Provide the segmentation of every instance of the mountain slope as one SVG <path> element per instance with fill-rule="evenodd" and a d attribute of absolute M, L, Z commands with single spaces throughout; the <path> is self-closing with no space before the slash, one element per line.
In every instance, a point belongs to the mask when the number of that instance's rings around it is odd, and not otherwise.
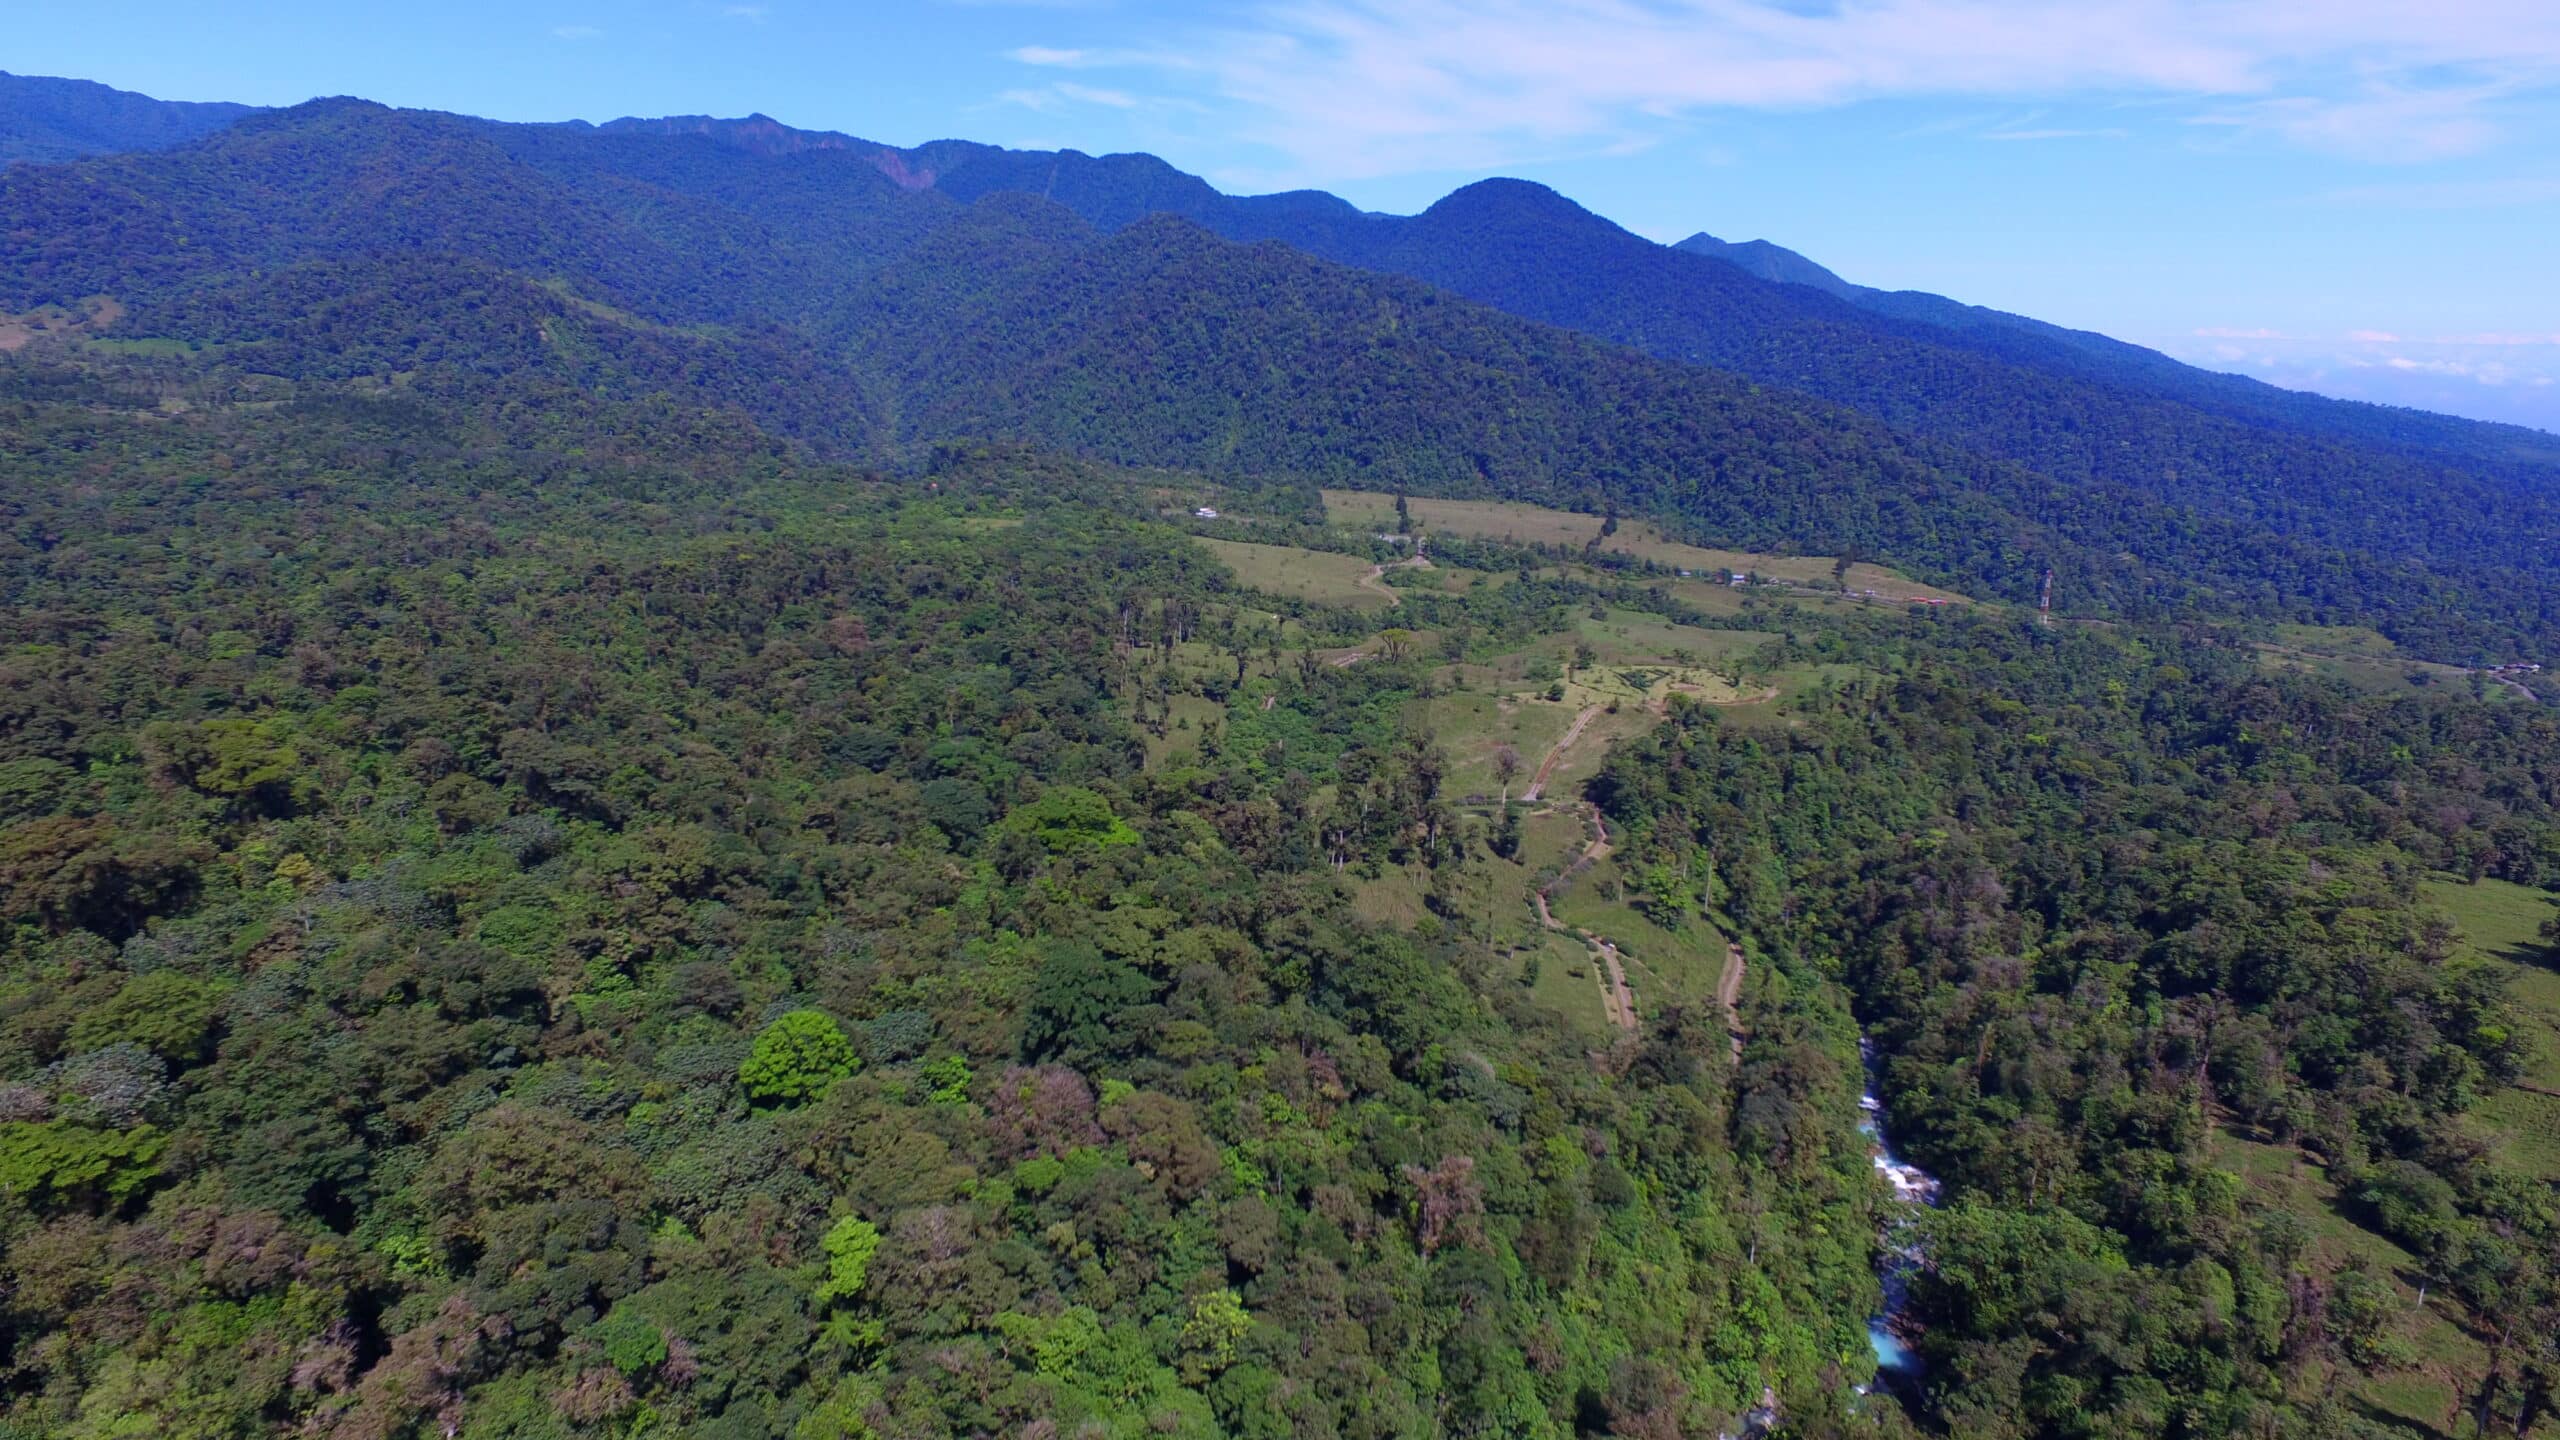
<path fill-rule="evenodd" d="M 1366 216 L 1323 197 L 1283 196 L 1218 208 L 1228 231 L 1286 231 L 1296 242 L 1242 245 L 1164 218 L 1097 233 L 1062 201 L 1015 198 L 1032 181 L 1110 217 L 1209 194 L 1161 164 L 1057 156 L 1040 177 L 953 142 L 896 156 L 749 128 L 507 126 L 339 100 L 254 117 L 191 148 L 0 173 L 0 311 L 112 294 L 134 310 L 119 333 L 239 347 L 279 372 L 304 374 L 341 344 L 367 356 L 369 383 L 394 383 L 421 346 L 467 374 L 540 374 L 621 393 L 688 393 L 830 452 L 1001 435 L 1117 459 L 1287 480 L 1339 479 L 1656 514 L 1699 540 L 1888 557 L 1985 594 L 2025 598 L 2048 563 L 2064 570 L 2066 602 L 2115 610 L 2193 602 L 2311 618 L 2346 610 L 2440 654 L 2553 630 L 2560 588 L 2533 537 L 2557 533 L 2552 502 L 2505 472 L 2227 422 L 1960 349 L 1908 341 L 1856 306 L 1628 236 L 1549 191 L 1512 182 L 1470 186 L 1412 221 Z M 419 297 L 429 262 L 512 279 L 528 321 L 488 331 L 420 325 L 399 301 L 377 333 L 343 335 L 332 283 Z M 1730 375 L 1597 342 L 1594 332 L 1658 353 L 1691 336 L 1761 356 Z M 548 305 L 564 338 L 609 321 L 591 356 L 526 342 Z M 974 206 L 943 167 L 985 183 Z"/>
<path fill-rule="evenodd" d="M 257 107 L 228 103 L 166 101 L 84 80 L 15 75 L 0 70 L 0 167 L 13 162 L 53 163 L 101 153 L 166 149 L 211 134 L 257 111 Z"/>
<path fill-rule="evenodd" d="M 1109 229 L 1156 211 L 1179 214 L 1233 239 L 1277 239 L 1330 259 L 1410 275 L 1504 308 L 1686 362 L 1716 365 L 1825 396 L 2042 469 L 2135 482 L 2198 458 L 2146 445 L 2077 444 L 2022 422 L 2011 412 L 2059 381 L 2072 385 L 2074 403 L 2118 412 L 2117 430 L 2269 425 L 2299 436 L 2402 452 L 2389 463 L 2418 463 L 2428 454 L 2495 466 L 2523 483 L 2548 484 L 2560 470 L 2560 438 L 2518 427 L 2317 397 L 2184 365 L 2152 350 L 1918 292 L 1883 292 L 1850 284 L 1794 252 L 1763 242 L 1657 246 L 1525 181 L 1481 181 L 1415 217 L 1368 215 L 1326 194 L 1229 197 L 1151 156 L 1008 151 L 955 141 L 888 153 L 961 199 L 1004 188 L 1046 195 Z M 1977 403 L 1888 406 L 1919 377 L 1958 370 Z M 1723 271 L 1679 266 L 1667 250 L 1726 262 Z M 1827 365 L 1806 365 L 1802 350 L 1809 339 L 1836 357 Z M 1502 244 L 1506 229 L 1531 239 L 1527 245 Z"/>
<path fill-rule="evenodd" d="M 2143 346 L 1921 291 L 1889 291 L 1850 282 L 1805 256 L 1763 240 L 1732 244 L 1700 232 L 1671 248 L 1721 261 L 1774 284 L 1809 286 L 1878 315 L 1928 326 L 1990 353 L 2111 386 L 2130 387 L 2226 416 L 2322 436 L 2343 436 L 2498 462 L 2523 461 L 2540 467 L 2560 463 L 2560 440 L 2538 430 L 2399 407 L 2343 401 L 2269 385 L 2248 377 L 2193 367 Z"/>

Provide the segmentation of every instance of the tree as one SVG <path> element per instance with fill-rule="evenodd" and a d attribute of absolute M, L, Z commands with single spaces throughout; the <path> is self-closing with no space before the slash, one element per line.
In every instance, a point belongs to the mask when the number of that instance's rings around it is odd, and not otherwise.
<path fill-rule="evenodd" d="M 1006 816 L 1001 829 L 1030 836 L 1053 855 L 1138 843 L 1139 833 L 1115 815 L 1108 800 L 1089 788 L 1064 786 L 1052 789 L 1030 804 L 1017 808 Z"/>
<path fill-rule="evenodd" d="M 1182 1378 L 1194 1386 L 1234 1364 L 1238 1343 L 1250 1332 L 1252 1321 L 1239 1296 L 1232 1289 L 1220 1288 L 1196 1297 L 1181 1330 Z"/>
<path fill-rule="evenodd" d="M 1502 803 L 1507 806 L 1509 788 L 1522 769 L 1522 759 L 1516 748 L 1507 742 L 1496 746 L 1493 756 L 1494 769 L 1502 788 Z"/>
<path fill-rule="evenodd" d="M 815 1097 L 837 1081 L 855 1074 L 860 1065 L 853 1046 L 833 1017 L 815 1010 L 796 1010 L 780 1016 L 758 1035 L 738 1077 L 751 1098 L 763 1104 L 799 1104 Z"/>
<path fill-rule="evenodd" d="M 1090 943 L 1069 942 L 1050 945 L 1033 981 L 1023 1023 L 1023 1051 L 1032 1060 L 1056 1055 L 1085 1056 L 1111 1053 L 1131 1037 L 1114 1024 L 1122 1013 L 1155 998 L 1156 984 L 1129 962 L 1107 956 Z"/>
<path fill-rule="evenodd" d="M 2396 1336 L 2403 1304 L 2391 1282 L 2360 1257 L 2333 1278 L 2324 1312 L 2328 1332 L 2346 1362 L 2369 1371 L 2400 1363 L 2408 1354 L 2408 1346 Z"/>
<path fill-rule="evenodd" d="M 182 1066 L 202 1059 L 211 1042 L 219 994 L 201 982 L 167 970 L 135 977 L 103 1005 L 81 1016 L 70 1028 L 72 1046 L 86 1052 L 129 1041 L 157 1053 L 161 1058 Z"/>
<path fill-rule="evenodd" d="M 822 1245 L 826 1258 L 826 1272 L 813 1295 L 820 1304 L 837 1304 L 857 1298 L 866 1282 L 870 1264 L 880 1247 L 882 1235 L 876 1227 L 861 1217 L 849 1214 L 838 1219 L 823 1237 Z"/>
<path fill-rule="evenodd" d="M 119 1206 L 157 1176 L 159 1158 L 168 1138 L 148 1124 L 121 1131 L 105 1131 L 61 1122 L 41 1123 L 0 1124 L 0 1194 L 40 1208 L 58 1205 Z"/>

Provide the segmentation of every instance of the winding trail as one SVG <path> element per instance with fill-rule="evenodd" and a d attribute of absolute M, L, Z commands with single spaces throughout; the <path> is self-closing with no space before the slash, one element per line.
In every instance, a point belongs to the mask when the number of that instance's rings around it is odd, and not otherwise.
<path fill-rule="evenodd" d="M 1546 785 L 1571 746 L 1578 742 L 1588 725 L 1604 708 L 1596 704 L 1584 708 L 1576 717 L 1566 732 L 1542 761 L 1530 784 L 1520 798 L 1525 802 L 1537 802 L 1542 796 Z"/>
<path fill-rule="evenodd" d="M 1383 582 L 1383 573 L 1387 567 L 1382 564 L 1373 564 L 1365 575 L 1358 578 L 1355 583 L 1385 597 L 1388 608 L 1401 607 L 1401 598 L 1394 590 Z M 1397 562 L 1401 565 L 1408 562 Z"/>
<path fill-rule="evenodd" d="M 1549 904 L 1550 893 L 1608 855 L 1611 849 L 1606 823 L 1597 806 L 1586 803 L 1581 807 L 1593 828 L 1593 837 L 1578 857 L 1545 887 L 1532 891 L 1533 905 L 1544 929 L 1575 935 L 1590 948 L 1596 960 L 1595 981 L 1599 985 L 1604 1014 L 1611 1024 L 1631 1035 L 1638 1027 L 1635 1000 L 1618 947 L 1611 941 L 1588 930 L 1568 926 L 1553 917 Z"/>
<path fill-rule="evenodd" d="M 1728 940 L 1728 951 L 1717 985 L 1717 998 L 1726 1013 L 1733 1057 L 1738 1063 L 1742 1057 L 1744 1046 L 1744 1032 L 1738 1006 L 1740 994 L 1746 971 L 1745 955 L 1738 943 Z"/>

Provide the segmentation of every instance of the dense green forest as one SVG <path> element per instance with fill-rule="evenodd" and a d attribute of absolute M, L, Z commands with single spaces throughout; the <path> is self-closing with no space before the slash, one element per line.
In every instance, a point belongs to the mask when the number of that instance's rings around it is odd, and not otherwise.
<path fill-rule="evenodd" d="M 1819 965 L 1850 988 L 1885 1060 L 1883 1090 L 1904 1147 L 1949 1184 L 1950 1204 L 1924 1227 L 1930 1261 L 1913 1283 L 1936 1410 L 1957 1434 L 2267 1434 L 2269 1400 L 2327 1367 L 2311 1433 L 2345 1433 L 2335 1374 L 2386 1360 L 2366 1272 L 2319 1278 L 2302 1267 L 2313 1218 L 2248 1207 L 2234 1173 L 2216 1165 L 2216 1130 L 2233 1129 L 2319 1157 L 2352 1214 L 2406 1247 L 2419 1273 L 2457 1298 L 2486 1351 L 2465 1405 L 2480 1434 L 2531 1433 L 2560 1379 L 2560 1215 L 2549 1178 L 2500 1167 L 2460 1117 L 2531 1064 L 2549 1069 L 2517 1030 L 2502 969 L 2457 955 L 2452 931 L 2416 882 L 2432 872 L 2560 884 L 2560 718 L 2544 707 L 2483 705 L 2463 695 L 2365 697 L 2264 675 L 2245 650 L 1970 623 L 1808 711 L 1779 744 L 1692 712 L 1616 756 L 1593 790 L 1639 851 L 1714 900 L 1771 950 Z"/>
<path fill-rule="evenodd" d="M 1744 1409 L 1766 1384 L 1817 1394 L 1861 1354 L 1874 1200 L 1850 1119 L 1851 1023 L 1837 994 L 1813 985 L 1785 1008 L 1790 1048 L 1737 1076 L 1710 1034 L 1677 1016 L 1611 1068 L 1455 934 L 1384 931 L 1347 913 L 1331 859 L 1483 845 L 1435 793 L 1429 740 L 1382 733 L 1318 805 L 1302 770 L 1140 769 L 1148 655 L 1161 626 L 1232 606 L 1224 577 L 1180 534 L 1126 515 L 1127 481 L 1014 455 L 899 482 L 792 458 L 716 415 L 527 405 L 496 418 L 424 400 L 344 400 L 190 412 L 10 401 L 5 464 L 64 482 L 9 495 L 5 1068 L 6 1413 L 29 1435 L 412 1434 L 936 1435 L 1092 1423 L 1126 1434 L 1558 1433 L 1585 1422 L 1690 1429 Z M 1314 726 L 1423 681 L 1392 667 L 1276 671 Z M 1744 1097 L 1805 1112 L 1780 1144 L 1729 1140 Z"/>
<path fill-rule="evenodd" d="M 1663 361 L 1396 278 L 1143 213 L 1183 177 L 1045 201 L 995 185 L 908 189 L 859 149 L 728 143 L 678 127 L 509 127 L 337 101 L 251 117 L 190 148 L 0 173 L 0 1439 L 1130 1436 L 2473 1440 L 2560 1432 L 2560 709 L 2472 660 L 2545 655 L 2556 628 L 2545 493 L 2426 445 L 2184 429 L 2177 486 L 2067 470 L 1738 375 Z M 1405 494 L 1543 503 L 1540 534 L 1440 533 Z M 2105 438 L 2169 412 L 2080 406 L 2067 386 L 1997 403 Z M 1897 1200 L 1864 1094 L 1943 1203 Z M 1849 577 L 1870 561 L 1971 594 L 1880 600 Z M 1763 551 L 1694 563 L 1673 539 Z M 1343 222 L 1319 196 L 1260 208 Z"/>

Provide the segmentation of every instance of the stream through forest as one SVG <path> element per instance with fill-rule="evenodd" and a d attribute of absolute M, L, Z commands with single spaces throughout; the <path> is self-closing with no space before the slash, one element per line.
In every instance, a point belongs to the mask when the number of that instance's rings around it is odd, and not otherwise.
<path fill-rule="evenodd" d="M 1860 1048 L 1864 1079 L 1860 1102 L 1863 1113 L 1860 1129 L 1869 1139 L 1872 1162 L 1893 1189 L 1899 1213 L 1887 1221 L 1878 1269 L 1884 1298 L 1880 1310 L 1868 1323 L 1868 1335 L 1878 1366 L 1877 1386 L 1908 1395 L 1919 1377 L 1921 1361 L 1906 1339 L 1908 1279 L 1921 1260 L 1912 1231 L 1915 1211 L 1936 1203 L 1940 1192 L 1939 1180 L 1903 1159 L 1893 1149 L 1879 1092 L 1878 1063 L 1872 1042 L 1861 1037 Z"/>

